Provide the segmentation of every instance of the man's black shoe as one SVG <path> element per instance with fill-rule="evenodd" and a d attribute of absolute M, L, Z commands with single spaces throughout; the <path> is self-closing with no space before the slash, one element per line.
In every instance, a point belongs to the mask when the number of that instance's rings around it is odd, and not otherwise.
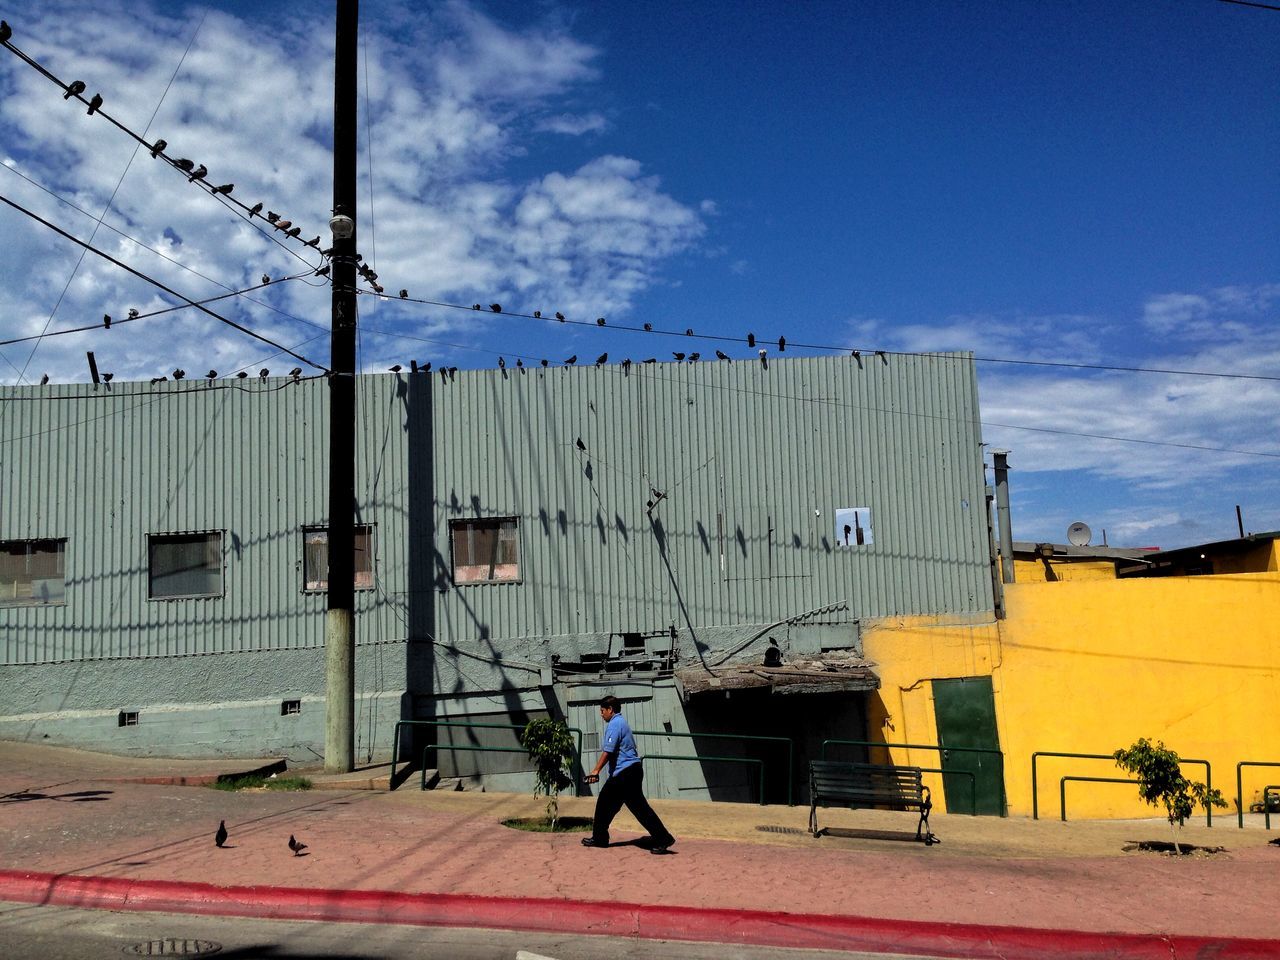
<path fill-rule="evenodd" d="M 676 842 L 674 837 L 669 836 L 659 841 L 655 841 L 653 845 L 650 849 L 650 853 L 655 854 L 665 854 L 669 852 L 669 848 Z"/>
<path fill-rule="evenodd" d="M 608 842 L 606 841 L 601 842 L 592 837 L 586 837 L 581 840 L 581 844 L 585 847 L 600 848 L 604 848 L 608 846 Z"/>

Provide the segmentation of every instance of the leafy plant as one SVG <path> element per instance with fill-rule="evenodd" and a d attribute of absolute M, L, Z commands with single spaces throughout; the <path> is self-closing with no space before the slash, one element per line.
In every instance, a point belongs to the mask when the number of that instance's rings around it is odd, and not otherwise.
<path fill-rule="evenodd" d="M 1139 778 L 1139 796 L 1145 802 L 1156 807 L 1163 806 L 1169 821 L 1175 852 L 1181 854 L 1174 823 L 1181 827 L 1197 806 L 1207 808 L 1211 805 L 1225 808 L 1227 805 L 1219 790 L 1207 788 L 1203 783 L 1189 780 L 1182 774 L 1177 753 L 1169 749 L 1159 740 L 1153 745 L 1147 738 L 1141 738 L 1128 748 L 1118 750 L 1113 754 L 1116 765 Z"/>
<path fill-rule="evenodd" d="M 560 791 L 573 784 L 573 779 L 570 774 L 576 758 L 575 743 L 564 721 L 547 718 L 536 718 L 528 722 L 521 735 L 521 742 L 535 766 L 535 781 L 534 797 L 546 796 L 548 800 L 546 810 L 552 831 L 556 830 L 558 818 L 558 796 Z"/>
<path fill-rule="evenodd" d="M 213 789 L 228 791 L 236 791 L 248 789 L 260 789 L 294 791 L 299 790 L 308 790 L 312 788 L 312 783 L 310 779 L 303 777 L 270 777 L 260 774 L 249 774 L 249 775 L 219 780 L 212 784 Z"/>

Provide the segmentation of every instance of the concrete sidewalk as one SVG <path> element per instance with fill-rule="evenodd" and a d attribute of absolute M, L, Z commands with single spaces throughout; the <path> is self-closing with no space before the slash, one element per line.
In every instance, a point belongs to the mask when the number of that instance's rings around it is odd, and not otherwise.
<path fill-rule="evenodd" d="M 867 950 L 912 950 L 956 957 L 1146 956 L 1280 957 L 1280 931 L 1275 890 L 1280 851 L 1256 825 L 1239 831 L 1229 816 L 1183 830 L 1185 842 L 1227 848 L 1221 854 L 1175 857 L 1125 850 L 1129 842 L 1170 838 L 1163 820 L 1067 823 L 933 814 L 933 830 L 944 841 L 933 848 L 895 838 L 914 833 L 915 815 L 882 811 L 820 810 L 833 835 L 814 840 L 806 832 L 808 808 L 657 800 L 654 805 L 679 839 L 670 856 L 653 856 L 634 842 L 640 831 L 624 813 L 614 825 L 615 847 L 597 851 L 580 846 L 580 834 L 533 834 L 502 827 L 504 818 L 540 815 L 543 803 L 525 795 L 419 791 L 413 781 L 393 792 L 343 789 L 302 792 L 225 792 L 180 783 L 265 765 L 261 760 L 202 762 L 123 759 L 36 745 L 0 743 L 0 899 L 123 908 L 526 929 Z M 561 815 L 590 817 L 591 798 L 565 798 Z M 223 818 L 231 835 L 224 849 L 215 848 L 212 835 Z M 301 858 L 286 849 L 291 832 L 310 846 Z"/>

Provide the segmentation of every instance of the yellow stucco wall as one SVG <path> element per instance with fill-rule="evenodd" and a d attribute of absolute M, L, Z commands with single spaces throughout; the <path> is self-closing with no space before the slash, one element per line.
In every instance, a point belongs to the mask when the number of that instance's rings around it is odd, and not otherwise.
<path fill-rule="evenodd" d="M 1050 558 L 1022 559 L 1014 557 L 1014 580 L 1019 583 L 1038 582 L 1115 579 L 1115 562 L 1095 560 L 1069 560 L 1062 558 Z"/>
<path fill-rule="evenodd" d="M 1107 754 L 1143 736 L 1163 741 L 1182 756 L 1210 760 L 1215 783 L 1229 799 L 1234 797 L 1235 764 L 1241 760 L 1280 760 L 1280 573 L 1173 578 L 1007 584 L 1007 620 L 986 624 L 952 624 L 918 619 L 881 621 L 864 632 L 866 655 L 877 662 L 882 685 L 868 712 L 869 736 L 897 742 L 937 743 L 930 679 L 991 675 L 1000 741 L 1006 757 L 1006 786 L 1011 814 L 1031 814 L 1030 754 L 1035 750 Z M 1153 811 L 1136 800 L 1136 786 L 1071 782 L 1066 788 L 1070 818 L 1151 816 Z M 1110 761 L 1045 759 L 1040 761 L 1039 796 L 1041 817 L 1058 817 L 1060 776 L 1124 776 Z M 1265 784 L 1280 782 L 1279 768 L 1245 770 L 1245 803 L 1255 800 Z M 936 753 L 898 751 L 895 761 L 936 767 Z M 1204 779 L 1202 766 L 1185 770 L 1194 779 Z M 1234 807 L 1214 816 L 1234 817 Z"/>

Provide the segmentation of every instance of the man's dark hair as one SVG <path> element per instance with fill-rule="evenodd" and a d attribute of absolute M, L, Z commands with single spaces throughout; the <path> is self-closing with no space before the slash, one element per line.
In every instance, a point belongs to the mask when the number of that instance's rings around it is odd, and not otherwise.
<path fill-rule="evenodd" d="M 621 713 L 621 703 L 615 695 L 606 695 L 599 701 L 598 706 L 602 708 L 608 708 L 615 713 Z"/>

